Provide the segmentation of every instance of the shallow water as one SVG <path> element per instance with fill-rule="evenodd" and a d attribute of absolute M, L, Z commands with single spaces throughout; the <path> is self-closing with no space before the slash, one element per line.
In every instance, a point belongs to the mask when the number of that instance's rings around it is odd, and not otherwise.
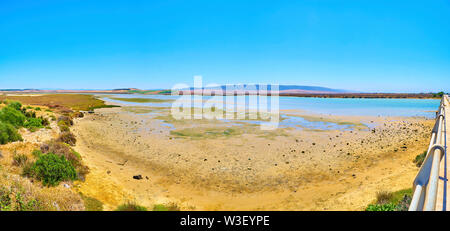
<path fill-rule="evenodd" d="M 440 100 L 420 99 L 351 99 L 329 98 L 313 98 L 291 97 L 279 97 L 279 106 L 280 110 L 297 110 L 317 114 L 363 116 L 391 116 L 420 117 L 433 118 L 435 115 L 435 110 L 439 107 Z M 301 130 L 305 129 L 328 130 L 339 130 L 343 131 L 356 129 L 355 124 L 340 124 L 332 122 L 320 121 L 310 121 L 300 116 L 289 116 L 281 113 L 281 119 L 278 125 L 281 128 L 293 128 Z M 256 108 L 249 106 L 248 99 L 243 105 L 233 101 L 237 98 L 233 96 L 217 97 L 213 98 L 204 96 L 206 97 L 200 97 L 201 101 L 194 102 L 214 102 L 216 108 L 225 108 L 231 105 L 237 108 Z M 152 103 L 138 103 L 115 100 L 105 97 L 102 100 L 123 104 L 129 106 L 172 107 L 172 102 Z M 167 99 L 175 100 L 180 99 L 178 96 L 156 95 L 115 95 L 114 98 L 144 98 Z M 232 120 L 220 119 L 225 122 L 230 126 L 242 126 L 242 123 L 260 124 L 264 121 L 256 120 Z M 166 129 L 171 130 L 175 129 L 174 125 L 161 121 L 162 125 Z M 371 129 L 377 125 L 362 123 L 367 129 Z M 150 112 L 152 113 L 144 113 L 153 117 L 160 113 Z M 185 100 L 180 102 L 187 102 Z"/>
<path fill-rule="evenodd" d="M 439 106 L 441 100 L 435 99 L 373 99 L 329 98 L 285 97 L 281 96 L 279 99 L 279 106 L 280 110 L 300 110 L 308 112 L 320 114 L 339 115 L 374 116 L 403 116 L 410 117 L 414 116 L 431 118 L 435 118 L 435 112 Z M 103 100 L 124 104 L 131 106 L 142 106 L 165 107 L 169 107 L 173 104 L 171 102 L 159 103 L 137 103 L 113 100 L 104 97 Z M 170 99 L 174 100 L 179 99 L 179 96 L 157 95 L 115 95 L 116 98 L 143 98 Z M 248 106 L 248 98 L 245 106 L 235 103 L 236 96 L 231 96 L 217 97 L 212 102 L 225 105 L 234 104 L 238 107 L 243 107 Z M 211 100 L 211 96 L 202 96 L 203 102 Z M 268 100 L 270 103 L 270 96 Z M 247 108 L 254 108 L 250 106 Z"/>

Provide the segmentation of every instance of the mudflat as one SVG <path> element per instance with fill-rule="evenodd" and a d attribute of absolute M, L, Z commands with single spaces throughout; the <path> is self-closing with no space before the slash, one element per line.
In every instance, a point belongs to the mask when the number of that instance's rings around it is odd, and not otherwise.
<path fill-rule="evenodd" d="M 123 202 L 134 202 L 151 208 L 154 204 L 176 204 L 181 210 L 362 210 L 375 199 L 376 191 L 393 191 L 410 188 L 417 169 L 412 159 L 427 148 L 430 132 L 434 121 L 416 117 L 377 117 L 312 115 L 299 111 L 282 111 L 282 114 L 301 117 L 310 121 L 322 121 L 348 125 L 351 129 L 339 130 L 326 130 L 297 127 L 286 127 L 271 131 L 261 131 L 257 125 L 243 121 L 233 123 L 216 120 L 185 120 L 177 121 L 170 117 L 169 108 L 144 107 L 98 108 L 95 114 L 88 114 L 84 118 L 76 119 L 72 131 L 78 139 L 75 149 L 82 154 L 83 160 L 91 169 L 85 181 L 77 183 L 77 188 L 85 195 L 96 198 L 104 203 L 105 209 L 113 209 Z"/>

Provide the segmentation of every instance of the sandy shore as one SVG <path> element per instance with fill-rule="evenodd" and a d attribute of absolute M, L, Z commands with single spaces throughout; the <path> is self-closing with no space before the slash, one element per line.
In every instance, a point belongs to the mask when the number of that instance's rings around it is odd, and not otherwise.
<path fill-rule="evenodd" d="M 257 126 L 249 124 L 232 125 L 218 121 L 171 121 L 166 110 L 162 108 L 124 108 L 98 109 L 96 113 L 76 120 L 72 129 L 78 140 L 75 149 L 83 155 L 83 159 L 91 170 L 85 182 L 79 182 L 77 187 L 83 194 L 97 198 L 104 203 L 106 209 L 112 209 L 124 202 L 132 201 L 151 208 L 154 204 L 175 203 L 183 210 L 361 210 L 374 200 L 376 192 L 382 190 L 394 191 L 411 187 L 417 168 L 412 161 L 416 155 L 426 150 L 433 121 L 417 118 L 349 117 L 316 116 L 316 120 L 341 121 L 370 124 L 376 129 L 356 129 L 349 131 L 325 131 L 305 129 L 284 128 L 271 132 L 261 132 Z M 132 178 L 136 175 L 142 175 L 143 179 L 137 180 Z M 222 131 L 232 128 L 231 133 Z M 296 114 L 292 111 L 283 113 Z"/>

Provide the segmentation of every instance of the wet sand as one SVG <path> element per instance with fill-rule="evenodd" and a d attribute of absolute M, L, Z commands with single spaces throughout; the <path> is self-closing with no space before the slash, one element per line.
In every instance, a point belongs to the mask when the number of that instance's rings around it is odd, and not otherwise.
<path fill-rule="evenodd" d="M 113 209 L 121 203 L 132 201 L 150 208 L 155 204 L 175 203 L 183 210 L 362 210 L 375 199 L 376 192 L 381 190 L 394 191 L 411 187 L 417 168 L 412 161 L 420 153 L 426 150 L 433 121 L 420 118 L 348 117 L 315 116 L 316 120 L 333 121 L 337 120 L 357 124 L 362 122 L 371 125 L 375 130 L 357 128 L 345 131 L 284 128 L 269 132 L 261 132 L 258 126 L 245 123 L 232 125 L 219 121 L 171 121 L 167 116 L 169 111 L 162 108 L 149 109 L 110 108 L 96 110 L 96 113 L 76 120 L 72 129 L 78 140 L 75 149 L 82 154 L 83 160 L 91 170 L 84 182 L 77 182 L 77 188 L 84 194 L 96 198 L 104 203 L 106 209 Z M 132 178 L 136 175 L 142 175 L 143 179 L 137 180 Z M 284 112 L 307 117 L 299 112 Z M 184 136 L 177 135 L 176 131 L 183 131 Z M 315 115 L 307 115 L 311 121 Z M 211 134 L 204 137 L 198 134 Z M 230 134 L 226 129 L 233 129 Z"/>

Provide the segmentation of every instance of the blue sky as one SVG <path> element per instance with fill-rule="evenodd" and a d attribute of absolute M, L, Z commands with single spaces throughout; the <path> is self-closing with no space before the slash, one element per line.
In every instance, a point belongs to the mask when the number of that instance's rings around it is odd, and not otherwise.
<path fill-rule="evenodd" d="M 192 84 L 194 75 L 202 75 L 205 83 L 271 83 L 321 86 L 371 92 L 423 92 L 443 90 L 450 91 L 450 0 L 415 1 L 361 1 L 348 0 L 258 1 L 229 0 L 225 1 L 77 1 L 1 0 L 0 5 L 0 88 L 54 88 L 77 89 L 106 89 L 128 87 L 147 89 L 169 88 L 178 83 Z"/>

